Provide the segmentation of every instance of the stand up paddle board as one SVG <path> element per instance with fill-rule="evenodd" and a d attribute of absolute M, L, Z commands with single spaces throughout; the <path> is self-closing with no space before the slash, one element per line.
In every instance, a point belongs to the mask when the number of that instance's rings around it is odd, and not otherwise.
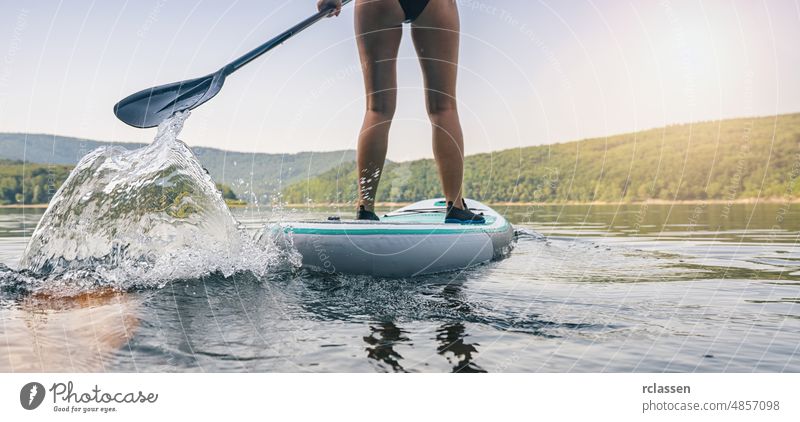
<path fill-rule="evenodd" d="M 486 221 L 482 224 L 445 224 L 446 202 L 442 199 L 431 199 L 418 202 L 382 216 L 381 221 L 343 220 L 331 218 L 327 221 L 311 221 L 282 223 L 283 230 L 291 235 L 294 247 L 302 254 L 302 266 L 312 271 L 332 273 L 370 275 L 385 277 L 404 277 L 458 270 L 481 264 L 503 257 L 510 252 L 514 238 L 513 228 L 507 220 L 488 206 L 474 200 L 466 199 L 467 206 L 475 213 L 483 213 Z"/>

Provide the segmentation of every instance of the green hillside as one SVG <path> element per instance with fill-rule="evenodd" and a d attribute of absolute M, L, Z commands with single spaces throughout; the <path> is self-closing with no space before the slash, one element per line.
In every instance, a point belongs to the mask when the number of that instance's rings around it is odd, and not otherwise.
<path fill-rule="evenodd" d="M 48 203 L 50 199 L 71 172 L 71 166 L 55 165 L 24 164 L 20 161 L 0 160 L 0 205 L 15 204 L 33 204 Z"/>
<path fill-rule="evenodd" d="M 240 198 L 249 202 L 253 202 L 252 191 L 256 194 L 259 201 L 264 202 L 274 195 L 280 192 L 282 188 L 300 180 L 318 175 L 334 167 L 339 163 L 354 160 L 355 152 L 350 150 L 327 152 L 304 152 L 296 154 L 275 154 L 227 152 L 208 148 L 192 148 L 202 164 L 216 181 L 229 185 L 238 193 Z"/>
<path fill-rule="evenodd" d="M 797 186 L 792 186 L 800 172 L 800 113 L 770 117 L 746 118 L 685 124 L 608 137 L 480 154 L 467 157 L 465 168 L 465 189 L 467 196 L 487 202 L 639 201 L 651 199 L 672 200 L 727 200 L 760 197 L 799 196 Z M 418 160 L 409 162 L 388 164 L 385 169 L 377 199 L 382 202 L 403 202 L 442 196 L 438 178 L 433 160 Z M 354 163 L 348 161 L 314 178 L 298 182 L 284 190 L 284 200 L 291 203 L 318 202 L 350 202 L 356 198 L 356 173 Z"/>
<path fill-rule="evenodd" d="M 246 201 L 253 202 L 253 191 L 258 197 L 259 201 L 264 201 L 291 183 L 322 173 L 342 162 L 348 162 L 354 160 L 354 151 L 350 150 L 327 152 L 306 152 L 295 154 L 273 154 L 230 152 L 212 148 L 196 147 L 191 149 L 216 181 L 229 185 Z M 74 166 L 83 155 L 100 146 L 111 145 L 111 143 L 59 136 L 34 134 L 0 133 L 0 159 L 24 161 L 28 163 L 42 163 L 48 165 L 65 165 Z M 114 143 L 129 149 L 141 147 L 145 144 L 123 143 Z"/>
<path fill-rule="evenodd" d="M 27 163 L 17 160 L 0 160 L 0 205 L 20 205 L 47 204 L 69 175 L 73 167 L 68 165 L 47 165 Z M 218 183 L 217 187 L 221 192 L 226 202 L 230 205 L 243 205 L 247 203 L 239 198 L 237 194 L 229 186 Z"/>

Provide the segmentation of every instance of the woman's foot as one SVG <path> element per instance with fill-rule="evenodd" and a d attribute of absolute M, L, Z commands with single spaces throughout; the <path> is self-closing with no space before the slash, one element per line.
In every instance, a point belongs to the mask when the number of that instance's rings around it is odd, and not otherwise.
<path fill-rule="evenodd" d="M 477 214 L 473 213 L 466 207 L 466 203 L 462 202 L 464 209 L 454 207 L 453 202 L 448 202 L 447 213 L 445 219 L 445 223 L 452 224 L 485 224 L 485 219 L 482 214 Z"/>
<path fill-rule="evenodd" d="M 360 205 L 357 211 L 357 215 L 356 218 L 357 220 L 361 220 L 380 221 L 379 217 L 373 212 L 365 209 L 364 205 Z"/>

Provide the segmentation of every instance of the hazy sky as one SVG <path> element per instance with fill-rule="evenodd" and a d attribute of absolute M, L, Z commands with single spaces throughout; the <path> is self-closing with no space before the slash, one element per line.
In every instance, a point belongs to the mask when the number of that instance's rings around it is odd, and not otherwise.
<path fill-rule="evenodd" d="M 674 123 L 800 111 L 800 4 L 797 0 L 687 1 L 606 1 L 460 0 L 462 37 L 459 91 L 467 154 L 627 132 Z M 204 75 L 313 13 L 316 0 L 241 0 L 237 1 L 119 0 L 0 0 L 0 132 L 48 133 L 120 142 L 150 142 L 156 131 L 129 128 L 114 117 L 111 107 L 121 98 L 142 88 Z M 285 152 L 354 148 L 364 106 L 363 89 L 353 34 L 351 6 L 339 18 L 326 20 L 231 76 L 219 96 L 194 112 L 181 137 L 186 143 L 240 151 Z M 399 59 L 400 102 L 388 157 L 397 160 L 431 156 L 430 131 L 424 109 L 421 74 L 407 35 Z"/>

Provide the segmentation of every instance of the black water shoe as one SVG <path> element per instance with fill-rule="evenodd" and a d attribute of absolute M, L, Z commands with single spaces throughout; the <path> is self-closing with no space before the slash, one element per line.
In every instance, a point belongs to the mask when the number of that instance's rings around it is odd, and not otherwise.
<path fill-rule="evenodd" d="M 357 209 L 357 214 L 356 218 L 357 220 L 361 220 L 380 221 L 379 217 L 374 213 L 374 212 L 366 210 L 364 206 L 360 205 L 358 211 Z"/>
<path fill-rule="evenodd" d="M 447 213 L 445 219 L 445 223 L 452 224 L 485 224 L 485 219 L 482 214 L 476 214 L 472 212 L 466 207 L 466 203 L 462 202 L 464 209 L 461 209 L 454 207 L 452 202 L 448 202 Z"/>

